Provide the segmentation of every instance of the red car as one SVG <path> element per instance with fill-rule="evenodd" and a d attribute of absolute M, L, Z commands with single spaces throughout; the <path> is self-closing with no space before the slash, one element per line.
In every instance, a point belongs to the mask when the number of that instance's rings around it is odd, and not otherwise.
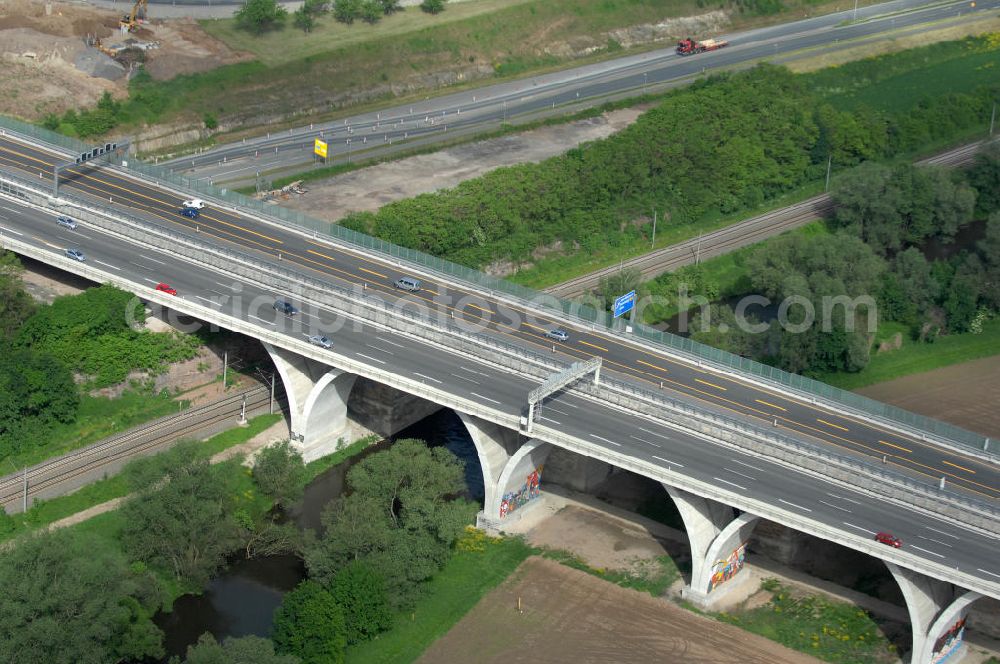
<path fill-rule="evenodd" d="M 177 290 L 165 283 L 160 282 L 155 286 L 155 290 L 176 296 L 177 294 Z"/>
<path fill-rule="evenodd" d="M 878 532 L 875 536 L 875 541 L 896 548 L 901 548 L 902 544 L 902 540 L 892 534 L 884 532 Z"/>

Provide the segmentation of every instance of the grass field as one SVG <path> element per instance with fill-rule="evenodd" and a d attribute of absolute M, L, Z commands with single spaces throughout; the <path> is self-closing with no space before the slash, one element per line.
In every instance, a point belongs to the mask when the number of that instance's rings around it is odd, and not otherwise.
<path fill-rule="evenodd" d="M 0 535 L 0 541 L 40 528 L 94 506 L 126 495 L 128 488 L 125 478 L 121 473 L 86 486 L 74 493 L 50 500 L 37 502 L 27 513 L 12 516 L 16 524 L 13 531 Z M 259 416 L 251 419 L 246 427 L 236 427 L 216 435 L 203 442 L 200 449 L 201 453 L 209 457 L 225 449 L 243 443 L 280 420 L 282 416 L 278 414 Z"/>
<path fill-rule="evenodd" d="M 83 395 L 76 420 L 72 423 L 55 425 L 43 445 L 36 446 L 20 454 L 7 457 L 15 467 L 30 465 L 74 450 L 165 415 L 178 412 L 180 408 L 187 407 L 187 402 L 176 402 L 173 396 L 163 393 L 151 393 L 144 391 L 130 390 L 113 399 Z"/>
<path fill-rule="evenodd" d="M 966 333 L 942 336 L 932 343 L 922 343 L 912 340 L 903 332 L 903 346 L 899 349 L 880 354 L 873 354 L 869 364 L 862 372 L 826 374 L 819 376 L 817 380 L 845 389 L 852 390 L 901 377 L 1000 353 L 1000 318 L 984 322 L 982 334 Z"/>
<path fill-rule="evenodd" d="M 486 593 L 506 579 L 534 550 L 520 539 L 514 538 L 495 539 L 484 536 L 481 532 L 472 530 L 457 544 L 457 550 L 441 571 L 427 583 L 422 596 L 413 611 L 396 616 L 396 624 L 391 630 L 370 641 L 349 647 L 346 653 L 346 664 L 401 664 L 414 661 L 432 643 L 444 634 L 468 612 Z"/>
<path fill-rule="evenodd" d="M 752 610 L 716 615 L 719 620 L 732 624 L 828 662 L 843 664 L 870 664 L 898 661 L 895 649 L 882 634 L 878 624 L 865 612 L 852 604 L 832 601 L 821 596 L 797 596 L 771 578 L 761 585 L 773 593 L 773 599 L 768 604 Z"/>

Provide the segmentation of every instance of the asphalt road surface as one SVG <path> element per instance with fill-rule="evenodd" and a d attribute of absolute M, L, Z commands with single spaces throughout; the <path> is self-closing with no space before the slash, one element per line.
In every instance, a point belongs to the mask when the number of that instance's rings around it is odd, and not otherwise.
<path fill-rule="evenodd" d="M 298 267 L 304 274 L 351 286 L 362 286 L 390 301 L 406 301 L 485 329 L 499 337 L 536 350 L 557 352 L 573 360 L 602 356 L 605 370 L 695 403 L 700 407 L 772 425 L 788 434 L 890 465 L 936 483 L 943 476 L 949 484 L 987 500 L 1000 500 L 1000 468 L 995 464 L 927 442 L 919 437 L 790 396 L 732 376 L 707 370 L 639 345 L 617 333 L 578 328 L 532 310 L 518 308 L 460 288 L 454 288 L 422 274 L 423 288 L 418 294 L 396 290 L 392 284 L 407 273 L 395 263 L 313 239 L 275 224 L 264 223 L 232 210 L 209 207 L 194 221 L 178 213 L 183 197 L 100 166 L 89 164 L 67 169 L 62 190 L 89 196 L 106 204 L 113 197 L 114 207 L 167 228 L 198 233 L 201 239 L 280 259 L 289 267 Z M 64 158 L 42 149 L 17 142 L 8 137 L 0 138 L 0 167 L 37 177 L 39 173 L 52 173 L 52 164 Z M 544 336 L 553 328 L 565 328 L 570 338 L 561 344 Z M 187 291 L 197 297 L 212 298 L 210 289 Z M 55 232 L 51 224 L 39 232 Z M 174 279 L 166 273 L 156 281 Z"/>
<path fill-rule="evenodd" d="M 841 47 L 842 43 L 906 29 L 918 32 L 927 24 L 958 16 L 989 11 L 1000 7 L 1000 0 L 977 1 L 974 7 L 967 1 L 941 4 L 926 0 L 896 0 L 858 10 L 856 23 L 851 10 L 725 36 L 731 46 L 717 51 L 682 58 L 669 48 L 456 93 L 322 123 L 306 126 L 223 146 L 163 163 L 188 177 L 233 184 L 253 182 L 257 174 L 299 170 L 313 162 L 313 140 L 318 137 L 329 143 L 328 164 L 338 164 L 361 158 L 380 157 L 402 149 L 428 146 L 463 135 L 489 130 L 517 116 L 536 116 L 596 105 L 613 98 L 661 89 L 713 69 L 730 68 L 804 49 Z"/>
<path fill-rule="evenodd" d="M 876 532 L 886 530 L 902 538 L 905 546 L 897 553 L 945 565 L 977 576 L 994 585 L 988 591 L 1000 597 L 1000 562 L 996 555 L 996 538 L 944 520 L 821 480 L 641 418 L 629 418 L 613 407 L 563 391 L 545 402 L 537 426 L 542 437 L 546 427 L 603 445 L 616 451 L 709 483 L 730 495 L 731 504 L 740 507 L 745 496 L 767 501 L 801 517 L 839 529 L 844 535 L 837 541 L 847 546 L 872 539 Z M 336 329 L 330 363 L 335 364 L 337 355 L 349 356 L 372 365 L 391 365 L 394 372 L 432 382 L 443 391 L 513 415 L 522 412 L 527 393 L 539 384 L 531 379 L 506 372 L 415 339 L 361 323 L 346 324 L 331 311 L 305 306 L 300 315 L 289 318 L 277 313 L 271 306 L 275 298 L 283 296 L 178 258 L 169 253 L 144 248 L 82 224 L 73 232 L 57 225 L 53 216 L 0 198 L 0 232 L 58 255 L 70 246 L 84 250 L 88 263 L 140 284 L 168 282 L 178 290 L 177 299 L 215 306 L 220 311 L 297 338 Z"/>

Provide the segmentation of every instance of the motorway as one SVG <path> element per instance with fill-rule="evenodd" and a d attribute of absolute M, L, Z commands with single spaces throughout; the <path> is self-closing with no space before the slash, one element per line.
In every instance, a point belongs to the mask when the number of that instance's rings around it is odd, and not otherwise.
<path fill-rule="evenodd" d="M 857 10 L 858 21 L 851 23 L 851 10 L 725 36 L 732 44 L 723 50 L 687 57 L 678 56 L 669 48 L 469 90 L 289 130 L 214 148 L 201 153 L 164 162 L 168 167 L 189 177 L 232 184 L 253 182 L 257 173 L 299 170 L 312 162 L 313 139 L 318 137 L 329 143 L 328 165 L 360 158 L 382 157 L 395 151 L 424 147 L 463 135 L 492 130 L 516 116 L 531 117 L 598 105 L 604 101 L 668 87 L 707 71 L 744 66 L 761 59 L 776 59 L 794 51 L 839 48 L 847 42 L 905 30 L 920 31 L 926 24 L 1000 8 L 1000 0 L 968 1 L 939 3 L 931 0 L 897 0 Z"/>
<path fill-rule="evenodd" d="M 991 585 L 985 593 L 1000 598 L 1000 560 L 996 555 L 997 537 L 850 489 L 668 427 L 653 420 L 631 417 L 610 405 L 593 401 L 566 390 L 545 401 L 536 427 L 541 438 L 547 427 L 717 487 L 731 504 L 745 510 L 748 500 L 763 501 L 797 517 L 838 529 L 837 543 L 857 547 L 883 529 L 891 531 L 906 542 L 900 552 L 886 547 L 885 554 L 905 566 L 909 556 L 974 575 Z M 514 416 L 522 413 L 528 393 L 538 382 L 417 339 L 359 321 L 344 322 L 343 317 L 318 307 L 303 306 L 301 315 L 290 318 L 277 314 L 270 305 L 279 293 L 267 292 L 252 282 L 238 281 L 198 264 L 189 263 L 169 253 L 147 249 L 82 224 L 75 232 L 55 225 L 52 215 L 0 198 L 0 232 L 58 256 L 66 246 L 78 246 L 87 253 L 87 264 L 138 284 L 152 285 L 166 278 L 179 291 L 177 298 L 205 305 L 294 338 L 334 329 L 330 363 L 336 366 L 338 355 L 375 367 L 391 367 L 391 371 L 434 386 L 446 393 Z"/>
<path fill-rule="evenodd" d="M 424 307 L 531 349 L 560 353 L 572 360 L 602 357 L 605 369 L 696 403 L 700 407 L 749 419 L 775 427 L 791 435 L 884 463 L 934 483 L 944 476 L 949 485 L 993 502 L 1000 499 L 1000 468 L 996 463 L 926 442 L 918 436 L 805 401 L 734 376 L 699 367 L 670 354 L 658 352 L 609 331 L 573 327 L 547 315 L 442 283 L 423 274 L 424 288 L 420 293 L 405 293 L 392 287 L 397 278 L 408 275 L 392 262 L 309 237 L 276 224 L 268 224 L 228 209 L 209 208 L 195 221 L 177 213 L 183 197 L 101 166 L 68 167 L 62 189 L 106 203 L 113 197 L 113 207 L 177 232 L 198 233 L 200 239 L 279 259 L 289 268 L 298 268 L 304 274 L 348 286 L 364 287 L 388 301 Z M 39 173 L 49 173 L 60 158 L 52 152 L 12 140 L 10 136 L 0 138 L 0 167 L 37 177 Z M 208 283 L 183 292 L 203 299 L 226 293 Z M 561 326 L 569 331 L 569 341 L 557 345 L 544 337 L 546 331 Z M 181 275 L 160 269 L 154 280 L 175 284 Z M 57 231 L 53 222 L 35 231 L 46 235 Z M 79 248 L 86 253 L 95 249 L 90 242 L 81 242 Z M 70 237 L 62 237 L 57 245 L 65 249 Z M 115 262 L 132 257 L 129 252 Z"/>
<path fill-rule="evenodd" d="M 571 298 L 595 291 L 602 278 L 613 275 L 624 269 L 636 269 L 644 281 L 700 260 L 705 260 L 761 241 L 829 214 L 833 209 L 833 202 L 828 194 L 821 194 L 795 204 L 759 215 L 692 239 L 649 252 L 624 261 L 620 264 L 596 270 L 544 289 L 548 293 L 561 298 Z M 957 167 L 972 164 L 977 150 L 985 141 L 976 141 L 916 162 L 922 165 Z"/>

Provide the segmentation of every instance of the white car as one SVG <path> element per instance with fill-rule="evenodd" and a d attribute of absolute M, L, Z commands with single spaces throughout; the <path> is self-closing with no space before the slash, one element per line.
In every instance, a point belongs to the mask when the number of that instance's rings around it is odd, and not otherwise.
<path fill-rule="evenodd" d="M 200 210 L 205 208 L 206 205 L 204 201 L 200 199 L 194 198 L 183 202 L 183 206 L 186 208 L 196 209 Z"/>

